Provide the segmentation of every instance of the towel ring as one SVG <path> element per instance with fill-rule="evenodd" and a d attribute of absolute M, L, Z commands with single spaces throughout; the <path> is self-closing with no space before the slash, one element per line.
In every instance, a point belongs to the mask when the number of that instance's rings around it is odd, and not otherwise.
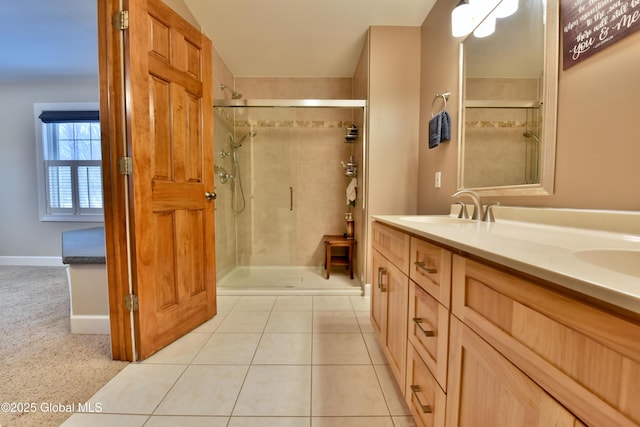
<path fill-rule="evenodd" d="M 447 100 L 451 93 L 450 92 L 446 92 L 441 94 L 436 94 L 432 102 L 431 110 L 432 116 L 433 118 L 434 114 L 433 109 L 436 101 L 440 98 L 442 98 L 444 105 L 442 109 L 438 112 L 446 111 L 447 104 Z"/>

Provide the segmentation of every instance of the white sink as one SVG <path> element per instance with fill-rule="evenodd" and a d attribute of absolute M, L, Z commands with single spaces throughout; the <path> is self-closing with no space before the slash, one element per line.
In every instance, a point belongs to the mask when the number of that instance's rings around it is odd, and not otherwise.
<path fill-rule="evenodd" d="M 475 220 L 458 218 L 446 215 L 416 215 L 414 216 L 404 216 L 399 218 L 399 220 L 403 221 L 419 223 L 428 224 L 454 224 L 473 223 L 477 222 Z"/>
<path fill-rule="evenodd" d="M 588 263 L 614 271 L 640 278 L 640 250 L 608 249 L 594 249 L 590 250 L 583 250 L 574 252 L 574 256 L 579 259 Z"/>

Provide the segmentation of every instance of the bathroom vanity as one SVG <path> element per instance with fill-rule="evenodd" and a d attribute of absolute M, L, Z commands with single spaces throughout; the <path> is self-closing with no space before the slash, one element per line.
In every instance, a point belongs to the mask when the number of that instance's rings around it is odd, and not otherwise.
<path fill-rule="evenodd" d="M 640 221 L 639 214 L 594 219 L 595 213 L 560 210 L 532 210 L 501 207 L 496 210 L 496 222 L 490 223 L 459 219 L 452 216 L 375 216 L 372 228 L 372 273 L 371 320 L 391 369 L 419 426 L 640 426 L 640 272 Z M 580 228 L 600 223 L 606 223 L 609 230 Z M 519 215 L 534 218 L 535 222 L 507 219 Z M 619 232 L 620 226 L 633 232 Z"/>

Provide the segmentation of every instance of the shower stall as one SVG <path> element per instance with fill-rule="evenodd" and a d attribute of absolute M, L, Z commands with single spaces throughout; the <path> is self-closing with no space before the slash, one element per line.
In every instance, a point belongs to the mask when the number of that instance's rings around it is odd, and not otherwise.
<path fill-rule="evenodd" d="M 336 274 L 328 281 L 324 279 L 325 249 L 323 235 L 343 235 L 346 230 L 345 214 L 350 214 L 356 221 L 355 239 L 364 237 L 364 176 L 363 164 L 366 147 L 366 102 L 361 100 L 257 100 L 233 98 L 229 100 L 216 100 L 214 104 L 214 163 L 216 175 L 216 265 L 219 290 L 234 289 L 260 291 L 339 289 L 361 293 L 360 281 Z M 348 199 L 347 190 L 357 182 L 356 201 Z M 364 267 L 364 247 L 362 253 L 356 252 L 356 272 L 359 265 Z"/>

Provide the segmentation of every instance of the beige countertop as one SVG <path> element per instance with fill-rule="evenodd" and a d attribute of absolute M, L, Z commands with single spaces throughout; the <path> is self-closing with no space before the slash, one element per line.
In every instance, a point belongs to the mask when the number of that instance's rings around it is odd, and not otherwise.
<path fill-rule="evenodd" d="M 496 208 L 496 221 L 491 223 L 460 220 L 454 217 L 442 216 L 391 216 L 375 215 L 373 219 L 412 233 L 517 270 L 631 311 L 640 314 L 640 234 L 540 223 L 501 218 Z M 640 213 L 621 212 L 622 221 L 631 219 L 631 223 L 640 219 Z M 611 220 L 612 212 L 606 211 L 607 220 L 615 224 L 621 221 Z M 511 211 L 504 209 L 505 217 L 512 218 Z M 582 252 L 599 250 L 595 253 Z M 579 224 L 584 227 L 589 225 Z"/>

